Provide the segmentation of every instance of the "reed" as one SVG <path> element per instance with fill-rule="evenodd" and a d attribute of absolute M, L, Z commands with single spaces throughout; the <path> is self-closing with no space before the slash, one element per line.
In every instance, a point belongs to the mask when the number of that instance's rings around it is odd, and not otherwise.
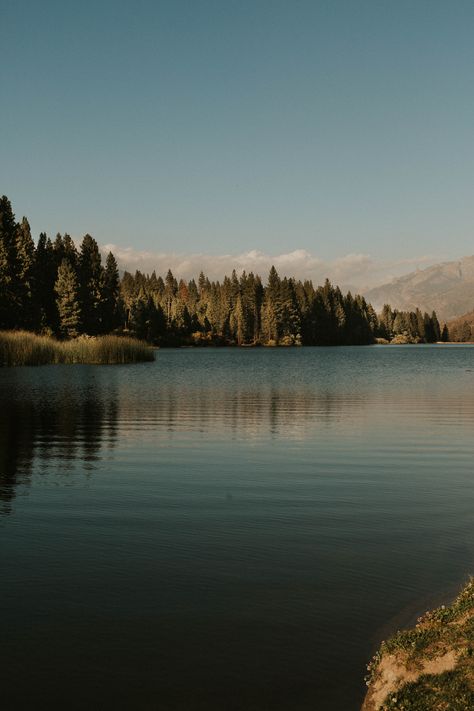
<path fill-rule="evenodd" d="M 121 364 L 154 361 L 154 350 L 144 342 L 132 338 L 111 335 L 95 337 L 82 336 L 68 341 L 60 341 L 50 336 L 40 335 L 24 331 L 0 331 L 0 365 L 8 366 L 56 364 Z"/>

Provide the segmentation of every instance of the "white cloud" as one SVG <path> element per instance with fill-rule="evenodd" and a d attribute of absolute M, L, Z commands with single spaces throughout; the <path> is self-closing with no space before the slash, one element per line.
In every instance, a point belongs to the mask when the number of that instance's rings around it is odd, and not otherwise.
<path fill-rule="evenodd" d="M 222 279 L 225 274 L 230 274 L 234 268 L 239 274 L 244 270 L 260 274 L 265 281 L 269 270 L 273 264 L 281 276 L 293 276 L 300 279 L 312 279 L 315 285 L 323 282 L 326 277 L 346 290 L 358 288 L 362 291 L 385 282 L 419 268 L 423 268 L 439 261 L 439 257 L 426 255 L 396 260 L 378 260 L 367 254 L 352 253 L 332 260 L 323 260 L 303 249 L 297 249 L 287 253 L 272 255 L 256 250 L 235 254 L 210 255 L 201 253 L 187 254 L 144 251 L 112 244 L 106 244 L 101 248 L 104 253 L 112 251 L 116 257 L 121 269 L 151 273 L 154 269 L 157 274 L 165 275 L 169 268 L 176 277 L 188 279 L 198 276 L 201 270 L 212 280 Z"/>

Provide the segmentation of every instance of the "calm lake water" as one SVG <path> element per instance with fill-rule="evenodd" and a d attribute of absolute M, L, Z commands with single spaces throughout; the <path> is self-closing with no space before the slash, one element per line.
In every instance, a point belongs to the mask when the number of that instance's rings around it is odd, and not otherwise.
<path fill-rule="evenodd" d="M 381 347 L 344 348 L 160 350 L 155 363 L 130 366 L 54 366 L 0 370 L 0 600 L 2 612 L 0 654 L 2 708 L 153 709 L 168 711 L 356 711 L 363 697 L 365 666 L 380 640 L 432 605 L 451 598 L 474 568 L 474 347 Z"/>

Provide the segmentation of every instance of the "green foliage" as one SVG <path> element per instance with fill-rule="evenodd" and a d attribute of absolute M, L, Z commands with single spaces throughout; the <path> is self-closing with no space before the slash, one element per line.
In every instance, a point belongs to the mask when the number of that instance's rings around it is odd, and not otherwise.
<path fill-rule="evenodd" d="M 474 693 L 469 680 L 461 668 L 438 675 L 422 675 L 416 681 L 407 683 L 397 692 L 390 695 L 379 711 L 466 711 L 474 708 Z"/>
<path fill-rule="evenodd" d="M 81 321 L 81 309 L 79 299 L 79 287 L 76 274 L 68 259 L 64 258 L 58 269 L 57 279 L 55 285 L 55 291 L 57 295 L 57 305 L 59 317 L 59 329 L 62 335 L 66 337 L 75 337 L 79 334 L 79 330 Z"/>
<path fill-rule="evenodd" d="M 380 652 L 389 654 L 401 649 L 413 656 L 423 652 L 430 645 L 438 639 L 438 630 L 430 628 L 416 626 L 414 629 L 399 631 L 389 640 L 382 643 Z"/>
<path fill-rule="evenodd" d="M 82 319 L 82 331 L 91 335 L 96 335 L 103 332 L 103 323 L 105 296 L 104 291 L 104 270 L 101 263 L 101 257 L 97 242 L 87 233 L 82 242 L 79 257 L 79 269 L 80 296 Z"/>
<path fill-rule="evenodd" d="M 42 331 L 57 332 L 59 329 L 59 317 L 57 309 L 56 294 L 54 289 L 57 277 L 58 265 L 56 262 L 56 256 L 52 242 L 45 233 L 41 233 L 37 244 L 35 258 L 35 299 L 37 307 L 37 318 L 36 329 Z"/>
<path fill-rule="evenodd" d="M 106 333 L 110 332 L 117 328 L 120 324 L 120 278 L 117 263 L 113 254 L 110 251 L 107 256 L 103 281 L 102 306 L 102 331 Z"/>
<path fill-rule="evenodd" d="M 19 316 L 19 312 L 16 291 L 16 274 L 17 276 L 15 243 L 17 226 L 10 201 L 5 195 L 0 200 L 0 326 L 5 327 L 9 327 L 14 326 Z"/>
<path fill-rule="evenodd" d="M 15 304 L 17 311 L 17 322 L 20 327 L 31 328 L 34 326 L 36 320 L 35 315 L 36 305 L 34 300 L 35 286 L 35 245 L 31 235 L 30 227 L 27 219 L 24 217 L 16 229 L 15 241 L 14 248 L 15 252 L 14 271 L 14 282 Z"/>

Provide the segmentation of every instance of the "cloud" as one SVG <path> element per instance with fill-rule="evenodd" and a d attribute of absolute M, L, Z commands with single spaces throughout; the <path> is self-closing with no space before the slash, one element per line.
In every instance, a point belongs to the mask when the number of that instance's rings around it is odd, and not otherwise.
<path fill-rule="evenodd" d="M 132 271 L 138 270 L 150 274 L 154 269 L 157 274 L 165 275 L 169 268 L 177 278 L 189 279 L 198 276 L 201 270 L 212 280 L 220 280 L 234 269 L 239 273 L 243 271 L 258 273 L 265 280 L 273 264 L 281 276 L 291 276 L 301 279 L 311 279 L 316 286 L 328 278 L 345 289 L 358 289 L 363 291 L 419 268 L 423 268 L 439 261 L 440 257 L 425 255 L 396 260 L 378 260 L 367 254 L 353 253 L 331 260 L 324 260 L 303 249 L 297 249 L 287 253 L 273 255 L 257 250 L 236 254 L 211 255 L 202 253 L 186 254 L 144 251 L 112 244 L 102 245 L 102 252 L 112 251 L 116 257 L 120 268 Z"/>

